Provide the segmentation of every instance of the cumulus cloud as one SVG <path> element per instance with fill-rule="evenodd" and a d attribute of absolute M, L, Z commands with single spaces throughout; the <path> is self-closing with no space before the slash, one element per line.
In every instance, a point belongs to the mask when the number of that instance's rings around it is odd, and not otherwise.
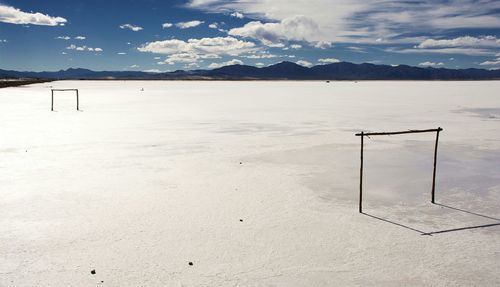
<path fill-rule="evenodd" d="M 257 39 L 265 45 L 273 47 L 284 47 L 283 42 L 286 41 L 305 41 L 313 43 L 320 42 L 319 38 L 313 39 L 322 34 L 320 27 L 313 19 L 305 16 L 294 16 L 275 23 L 263 23 L 260 21 L 252 21 L 239 28 L 234 28 L 229 30 L 228 34 L 234 36 L 238 36 Z"/>
<path fill-rule="evenodd" d="M 216 37 L 214 38 L 190 39 L 186 41 L 174 39 L 147 43 L 138 48 L 139 51 L 160 54 L 171 54 L 188 53 L 201 55 L 212 54 L 216 54 L 237 55 L 258 49 L 254 43 L 240 40 L 232 37 Z"/>
<path fill-rule="evenodd" d="M 143 30 L 143 28 L 142 27 L 130 24 L 124 24 L 119 26 L 122 29 L 128 29 L 132 31 L 137 32 Z"/>
<path fill-rule="evenodd" d="M 442 66 L 445 64 L 441 62 L 437 63 L 428 61 L 420 63 L 417 65 L 425 67 L 431 67 Z"/>
<path fill-rule="evenodd" d="M 163 23 L 162 26 L 162 28 L 166 29 L 164 28 L 169 28 L 173 26 L 173 24 L 171 23 Z"/>
<path fill-rule="evenodd" d="M 340 62 L 340 60 L 335 58 L 320 58 L 322 59 L 318 59 L 318 62 L 325 64 L 336 63 Z"/>
<path fill-rule="evenodd" d="M 192 21 L 184 22 L 180 22 L 175 24 L 178 28 L 182 29 L 186 29 L 196 27 L 204 23 L 204 21 L 194 20 Z"/>
<path fill-rule="evenodd" d="M 36 13 L 30 12 L 24 12 L 19 9 L 9 6 L 0 3 L 0 22 L 8 23 L 12 24 L 16 24 L 29 25 L 27 24 L 35 25 L 54 26 L 63 25 L 68 21 L 62 17 L 55 17 L 44 14 L 37 12 Z"/>
<path fill-rule="evenodd" d="M 208 67 L 209 69 L 213 69 L 220 68 L 225 66 L 236 65 L 240 65 L 244 64 L 241 60 L 237 59 L 232 59 L 232 60 L 221 63 L 211 63 Z"/>
<path fill-rule="evenodd" d="M 6 43 L 9 42 L 5 39 L 0 39 L 0 43 Z"/>
<path fill-rule="evenodd" d="M 302 45 L 298 44 L 292 44 L 290 47 L 290 48 L 295 49 L 301 49 L 302 47 Z"/>
<path fill-rule="evenodd" d="M 233 12 L 235 13 L 231 13 L 230 16 L 241 19 L 245 18 L 244 17 L 244 15 L 242 13 L 238 12 Z"/>
<path fill-rule="evenodd" d="M 218 29 L 219 27 L 218 28 L 218 23 L 215 22 L 210 24 L 209 25 L 208 27 L 212 29 Z"/>
<path fill-rule="evenodd" d="M 75 37 L 74 38 L 74 39 L 79 40 L 84 40 L 87 38 L 84 36 L 77 36 Z"/>
<path fill-rule="evenodd" d="M 56 39 L 65 40 L 69 40 L 72 38 L 68 36 L 59 36 L 57 37 L 56 38 Z"/>
<path fill-rule="evenodd" d="M 300 60 L 296 62 L 296 64 L 306 67 L 312 67 L 313 65 L 312 63 L 305 60 Z"/>

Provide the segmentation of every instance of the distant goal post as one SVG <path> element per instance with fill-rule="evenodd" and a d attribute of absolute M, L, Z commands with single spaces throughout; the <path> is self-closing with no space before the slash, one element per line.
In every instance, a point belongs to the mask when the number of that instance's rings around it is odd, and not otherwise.
<path fill-rule="evenodd" d="M 363 132 L 355 134 L 355 136 L 359 136 L 361 138 L 360 169 L 359 197 L 359 213 L 363 213 L 362 210 L 363 188 L 363 168 L 364 142 L 364 137 L 377 136 L 388 135 L 386 136 L 393 135 L 407 134 L 418 133 L 436 133 L 435 146 L 434 152 L 433 171 L 432 183 L 431 198 L 431 203 L 435 204 L 435 189 L 436 171 L 437 155 L 439 136 L 440 132 L 444 130 L 440 126 L 436 129 L 414 130 L 401 131 L 393 132 L 371 132 L 367 133 Z"/>
<path fill-rule="evenodd" d="M 79 110 L 79 90 L 77 89 L 51 89 L 51 111 L 54 111 L 54 92 L 69 92 L 74 91 L 76 95 L 76 108 L 78 112 Z"/>

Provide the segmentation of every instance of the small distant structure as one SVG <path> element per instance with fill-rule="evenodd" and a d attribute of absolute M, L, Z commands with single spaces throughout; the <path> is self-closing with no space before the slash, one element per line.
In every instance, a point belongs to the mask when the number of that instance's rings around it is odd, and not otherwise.
<path fill-rule="evenodd" d="M 329 79 L 328 81 L 327 79 L 326 83 L 330 83 Z"/>
<path fill-rule="evenodd" d="M 54 92 L 61 92 L 74 91 L 76 94 L 76 108 L 78 112 L 79 110 L 79 93 L 78 89 L 51 89 L 51 111 L 54 111 Z"/>
<path fill-rule="evenodd" d="M 385 135 L 395 135 L 415 133 L 425 133 L 434 132 L 436 133 L 436 137 L 434 154 L 433 173 L 432 184 L 431 199 L 431 203 L 435 204 L 435 186 L 436 170 L 437 154 L 439 135 L 442 130 L 441 126 L 436 129 L 416 130 L 412 130 L 392 132 L 373 132 L 367 133 L 363 132 L 355 134 L 356 136 L 360 136 L 361 140 L 361 158 L 360 173 L 359 196 L 359 213 L 363 213 L 362 210 L 363 188 L 363 159 L 364 151 L 363 153 L 364 145 L 364 137 L 376 136 Z"/>
<path fill-rule="evenodd" d="M 144 91 L 144 88 L 141 88 L 140 91 Z"/>

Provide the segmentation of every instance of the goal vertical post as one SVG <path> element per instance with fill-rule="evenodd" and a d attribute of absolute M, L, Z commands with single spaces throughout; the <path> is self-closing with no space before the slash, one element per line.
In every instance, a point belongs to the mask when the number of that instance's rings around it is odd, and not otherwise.
<path fill-rule="evenodd" d="M 51 90 L 51 111 L 55 110 L 54 109 L 54 90 Z"/>
<path fill-rule="evenodd" d="M 77 107 L 77 111 L 79 111 L 79 92 L 77 88 L 76 93 Z"/>
<path fill-rule="evenodd" d="M 363 177 L 363 157 L 364 139 L 364 133 L 362 130 L 361 135 L 361 143 L 360 162 L 361 162 L 360 169 L 360 175 L 359 194 L 359 213 L 362 213 L 362 195 Z"/>
<path fill-rule="evenodd" d="M 436 172 L 437 158 L 438 144 L 439 138 L 439 134 L 442 129 L 440 126 L 436 131 L 436 138 L 434 155 L 433 172 L 432 191 L 431 199 L 431 203 L 435 204 L 435 184 Z"/>

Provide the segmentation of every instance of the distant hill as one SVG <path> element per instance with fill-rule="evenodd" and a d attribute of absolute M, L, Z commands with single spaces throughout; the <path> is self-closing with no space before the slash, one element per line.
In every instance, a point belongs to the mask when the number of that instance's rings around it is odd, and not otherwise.
<path fill-rule="evenodd" d="M 154 79 L 177 80 L 193 79 L 236 80 L 487 80 L 500 79 L 500 69 L 493 70 L 475 69 L 455 69 L 414 67 L 405 65 L 394 66 L 369 64 L 368 63 L 358 64 L 342 62 L 316 66 L 309 68 L 290 62 L 282 62 L 268 67 L 257 68 L 253 66 L 239 65 L 232 65 L 210 70 L 179 71 L 164 73 L 153 73 L 137 71 L 94 71 L 86 69 L 74 68 L 52 72 L 24 72 L 4 70 L 0 70 L 0 78 L 17 79 L 21 78 L 40 79 Z"/>

